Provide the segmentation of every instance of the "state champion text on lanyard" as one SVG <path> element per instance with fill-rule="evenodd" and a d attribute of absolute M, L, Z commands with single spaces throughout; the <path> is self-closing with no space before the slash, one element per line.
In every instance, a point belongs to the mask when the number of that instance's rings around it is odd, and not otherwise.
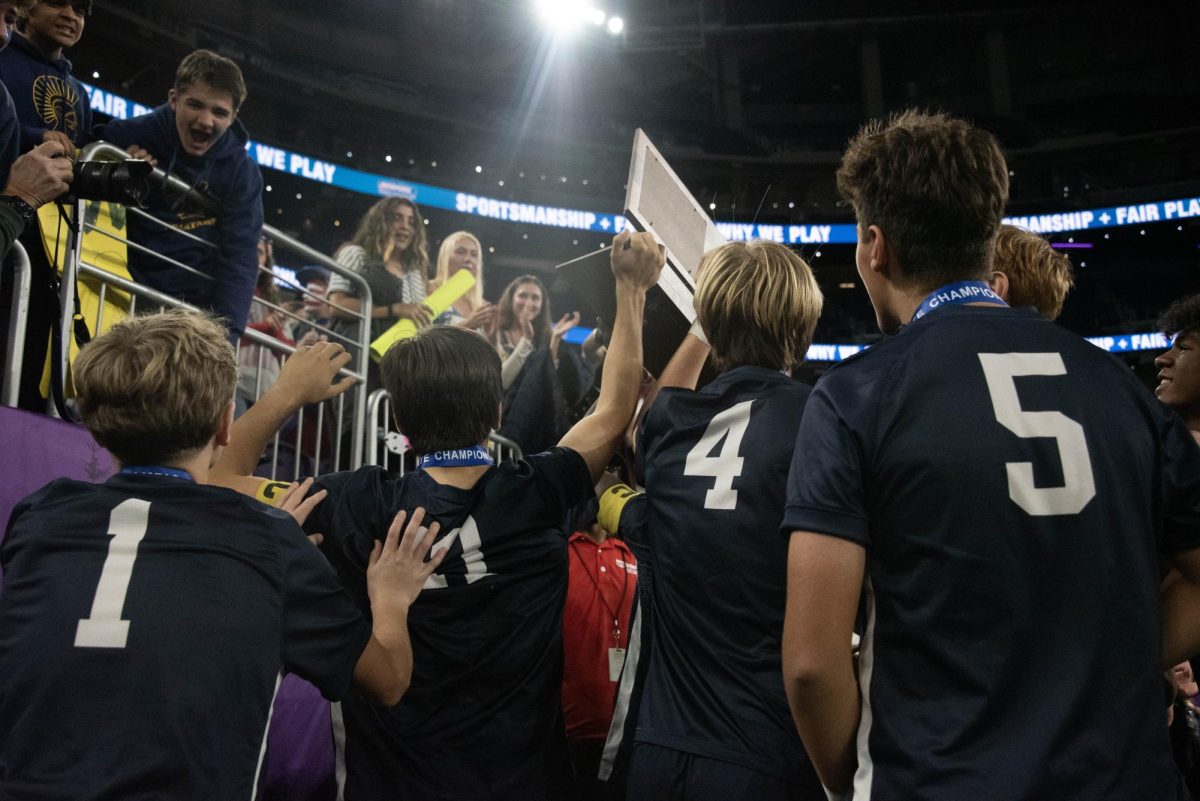
<path fill-rule="evenodd" d="M 195 484 L 194 478 L 186 471 L 181 470 L 158 465 L 137 465 L 133 466 L 125 466 L 118 472 L 123 475 L 154 476 L 159 477 L 181 479 Z"/>
<path fill-rule="evenodd" d="M 944 306 L 974 303 L 982 303 L 1008 307 L 1007 303 L 1002 299 L 984 281 L 960 281 L 943 286 L 935 290 L 924 299 L 912 317 L 911 323 Z"/>
<path fill-rule="evenodd" d="M 494 460 L 486 449 L 481 446 L 476 446 L 471 448 L 439 451 L 423 455 L 418 459 L 418 468 L 437 467 L 452 467 L 494 465 Z"/>

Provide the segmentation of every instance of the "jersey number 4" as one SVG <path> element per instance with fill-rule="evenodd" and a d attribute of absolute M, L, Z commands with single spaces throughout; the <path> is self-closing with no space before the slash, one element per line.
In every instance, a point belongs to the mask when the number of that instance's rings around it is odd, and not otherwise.
<path fill-rule="evenodd" d="M 103 565 L 89 618 L 79 619 L 74 645 L 81 648 L 122 648 L 126 646 L 130 622 L 121 618 L 139 546 L 147 532 L 150 502 L 138 499 L 129 499 L 116 506 L 111 513 L 108 532 L 111 537 L 106 558 Z"/>
<path fill-rule="evenodd" d="M 1020 376 L 1066 376 L 1066 369 L 1060 353 L 1008 353 L 1004 354 L 979 354 L 996 418 L 1005 428 L 1021 438 L 1052 438 L 1056 440 L 1062 467 L 1064 483 L 1061 487 L 1034 487 L 1033 462 L 1006 462 L 1010 498 L 1031 516 L 1078 514 L 1095 495 L 1094 477 L 1084 430 L 1078 422 L 1057 411 L 1025 411 L 1021 409 L 1014 379 Z"/>
<path fill-rule="evenodd" d="M 684 475 L 716 478 L 715 484 L 706 494 L 704 508 L 716 510 L 732 510 L 736 508 L 738 493 L 733 487 L 733 480 L 742 474 L 744 459 L 739 453 L 742 440 L 748 427 L 753 401 L 746 401 L 737 404 L 718 414 L 712 419 L 703 435 L 686 457 Z M 717 456 L 711 455 L 719 442 L 721 446 Z"/>

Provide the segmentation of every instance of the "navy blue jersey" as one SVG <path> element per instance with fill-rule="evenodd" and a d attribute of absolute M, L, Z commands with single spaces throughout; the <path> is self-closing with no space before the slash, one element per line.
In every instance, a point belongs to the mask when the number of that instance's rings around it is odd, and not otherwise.
<path fill-rule="evenodd" d="M 101 486 L 60 479 L 21 502 L 15 509 L 0 554 L 5 581 L 0 600 L 0 797 L 5 799 L 104 798 L 251 799 L 254 792 L 271 703 L 283 667 L 295 671 L 335 700 L 346 691 L 370 631 L 361 614 L 341 589 L 331 568 L 290 517 L 229 490 L 172 478 L 118 475 Z"/>
<path fill-rule="evenodd" d="M 866 625 L 859 667 L 863 706 L 854 799 L 1182 799 L 1164 725 L 1158 584 L 1159 554 L 1200 547 L 1200 452 L 1173 413 L 1158 403 L 1119 361 L 1031 310 L 961 306 L 935 311 L 881 344 L 831 369 L 820 379 L 805 411 L 790 477 L 785 532 L 803 530 L 844 538 L 867 548 Z"/>
<path fill-rule="evenodd" d="M 378 467 L 326 476 L 317 483 L 331 493 L 309 519 L 307 528 L 326 534 L 324 550 L 366 612 L 365 569 L 374 538 L 383 536 L 397 511 L 422 507 L 442 526 L 435 549 L 449 546 L 448 554 L 410 610 L 408 620 L 414 664 L 411 686 L 398 706 L 383 710 L 351 696 L 342 705 L 347 800 L 397 797 L 452 799 L 538 799 L 550 797 L 554 758 L 564 754 L 565 735 L 559 715 L 562 667 L 562 613 L 568 584 L 567 537 L 560 527 L 568 510 L 591 496 L 592 482 L 585 462 L 574 450 L 556 449 L 492 468 L 469 491 L 437 483 L 423 470 L 394 480 Z"/>
<path fill-rule="evenodd" d="M 740 367 L 725 373 L 699 391 L 664 388 L 645 417 L 639 437 L 639 459 L 645 474 L 645 525 L 629 525 L 628 516 L 637 516 L 637 503 L 627 506 L 619 531 L 641 559 L 647 555 L 648 590 L 640 597 L 652 636 L 635 740 L 729 762 L 799 783 L 814 784 L 815 778 L 792 720 L 781 677 L 781 640 L 786 594 L 787 541 L 777 533 L 784 514 L 787 473 L 803 408 L 810 389 L 778 372 L 758 367 Z"/>

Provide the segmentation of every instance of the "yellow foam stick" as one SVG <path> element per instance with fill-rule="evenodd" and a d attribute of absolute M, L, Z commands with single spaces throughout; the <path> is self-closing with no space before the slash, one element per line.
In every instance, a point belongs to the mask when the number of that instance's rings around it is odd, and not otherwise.
<path fill-rule="evenodd" d="M 475 285 L 476 279 L 467 269 L 461 269 L 452 276 L 440 287 L 426 298 L 422 303 L 430 309 L 433 318 L 440 316 Z M 417 332 L 417 326 L 409 319 L 405 318 L 400 320 L 376 339 L 371 346 L 372 357 L 377 363 L 396 342 L 414 336 Z"/>

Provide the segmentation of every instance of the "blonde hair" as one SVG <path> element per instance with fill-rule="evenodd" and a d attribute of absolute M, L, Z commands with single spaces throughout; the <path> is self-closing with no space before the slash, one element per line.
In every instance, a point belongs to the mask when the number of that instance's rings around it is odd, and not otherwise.
<path fill-rule="evenodd" d="M 429 261 L 427 242 L 427 230 L 419 208 L 410 199 L 398 197 L 387 197 L 373 204 L 363 216 L 350 243 L 363 248 L 369 259 L 385 263 L 391 258 L 394 247 L 394 216 L 401 205 L 411 209 L 413 214 L 413 237 L 405 251 L 399 254 L 399 260 L 402 264 L 405 272 L 418 271 L 424 278 L 428 279 Z"/>
<path fill-rule="evenodd" d="M 439 248 L 436 265 L 436 274 L 430 288 L 435 289 L 443 285 L 450 277 L 450 262 L 454 249 L 460 240 L 466 239 L 473 243 L 479 252 L 478 267 L 475 284 L 466 296 L 473 311 L 483 306 L 483 290 L 484 266 L 482 245 L 477 237 L 466 231 L 457 231 L 446 237 Z"/>
<path fill-rule="evenodd" d="M 235 356 L 224 326 L 214 317 L 190 311 L 173 310 L 134 317 L 122 322 L 84 347 L 75 361 L 73 371 L 77 402 L 84 423 L 96 440 L 124 464 L 162 464 L 208 444 L 233 398 L 237 375 Z"/>
<path fill-rule="evenodd" d="M 823 295 L 808 264 L 784 245 L 756 239 L 750 242 L 729 242 L 706 253 L 702 261 L 694 301 L 698 317 L 711 346 L 714 359 L 720 369 L 725 370 L 744 365 L 756 365 L 774 369 L 791 369 L 805 358 L 823 303 Z"/>
<path fill-rule="evenodd" d="M 1008 301 L 1011 306 L 1034 306 L 1046 319 L 1055 320 L 1061 312 L 1066 296 L 1074 284 L 1073 268 L 1069 259 L 1057 251 L 1041 236 L 1015 226 L 1002 224 L 996 239 L 993 270 L 1004 272 L 1008 278 Z"/>

